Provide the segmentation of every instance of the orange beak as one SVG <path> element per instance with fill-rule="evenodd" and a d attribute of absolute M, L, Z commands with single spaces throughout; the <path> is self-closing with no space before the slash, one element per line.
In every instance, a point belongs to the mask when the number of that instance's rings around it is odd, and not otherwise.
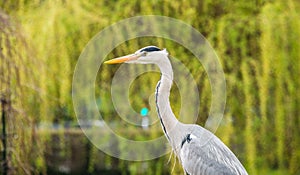
<path fill-rule="evenodd" d="M 132 55 L 128 55 L 121 57 L 109 60 L 104 62 L 106 64 L 115 64 L 122 63 L 128 61 L 135 60 L 139 58 L 139 56 L 135 54 L 130 54 Z"/>

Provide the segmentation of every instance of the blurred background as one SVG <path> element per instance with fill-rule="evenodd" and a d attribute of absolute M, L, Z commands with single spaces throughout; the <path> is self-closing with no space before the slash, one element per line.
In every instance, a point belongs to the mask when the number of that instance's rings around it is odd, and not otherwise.
<path fill-rule="evenodd" d="M 134 1 L 116 0 L 91 1 L 79 0 L 75 1 L 67 0 L 0 1 L 0 103 L 1 161 L 0 174 L 184 174 L 178 162 L 174 168 L 175 158 L 168 162 L 169 154 L 154 160 L 135 162 L 122 160 L 106 155 L 91 144 L 79 128 L 72 104 L 72 77 L 76 63 L 81 52 L 90 39 L 106 27 L 122 19 L 139 15 L 164 15 L 184 21 L 200 31 L 208 40 L 218 55 L 225 73 L 227 86 L 227 101 L 224 118 L 216 134 L 239 158 L 250 174 L 300 174 L 300 77 L 300 2 L 296 0 L 256 0 L 252 1 L 216 0 L 188 0 L 174 1 L 168 0 Z M 125 42 L 111 52 L 107 59 L 131 53 L 140 48 L 149 45 L 156 45 L 162 48 L 167 48 L 170 53 L 184 63 L 191 73 L 197 84 L 200 96 L 200 112 L 196 122 L 203 126 L 208 116 L 210 106 L 211 94 L 208 78 L 203 68 L 189 51 L 172 41 L 153 37 L 144 37 Z M 101 126 L 102 122 L 110 123 L 117 133 L 133 140 L 149 140 L 163 135 L 159 122 L 147 129 L 126 123 L 120 119 L 112 104 L 109 85 L 118 66 L 102 66 L 97 76 L 96 89 L 97 104 L 104 121 L 87 121 L 84 127 Z M 132 108 L 143 116 L 150 110 L 150 119 L 156 118 L 155 109 L 148 101 L 149 95 L 153 94 L 156 84 L 159 79 L 159 73 L 150 72 L 141 76 L 134 81 L 129 90 Z M 171 93 L 171 104 L 175 114 L 179 114 L 180 106 L 178 88 L 174 86 Z M 126 145 L 111 143 L 108 136 L 107 141 L 121 152 Z M 128 71 L 135 71 L 134 66 Z M 185 91 L 190 89 L 186 84 Z M 110 45 L 110 41 L 103 41 Z"/>

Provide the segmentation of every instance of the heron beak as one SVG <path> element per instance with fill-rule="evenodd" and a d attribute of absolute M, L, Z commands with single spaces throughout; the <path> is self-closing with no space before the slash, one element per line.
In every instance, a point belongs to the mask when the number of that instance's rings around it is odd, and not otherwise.
<path fill-rule="evenodd" d="M 109 60 L 104 62 L 106 64 L 116 64 L 125 62 L 138 59 L 139 57 L 139 56 L 135 54 L 130 54 L 132 55 L 128 55 L 121 57 Z"/>

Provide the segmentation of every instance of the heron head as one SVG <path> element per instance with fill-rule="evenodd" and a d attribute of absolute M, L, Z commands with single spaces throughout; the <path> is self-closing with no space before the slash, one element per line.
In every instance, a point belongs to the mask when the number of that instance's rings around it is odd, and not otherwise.
<path fill-rule="evenodd" d="M 136 51 L 135 53 L 117 58 L 104 62 L 104 63 L 109 64 L 126 63 L 145 64 L 155 64 L 161 61 L 162 61 L 163 58 L 167 58 L 168 54 L 168 53 L 166 50 L 166 49 L 161 50 L 161 49 L 155 46 L 147 46 Z"/>

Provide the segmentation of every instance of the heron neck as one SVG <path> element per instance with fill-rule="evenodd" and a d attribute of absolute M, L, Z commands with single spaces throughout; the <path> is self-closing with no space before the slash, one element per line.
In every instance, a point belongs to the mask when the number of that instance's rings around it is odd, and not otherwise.
<path fill-rule="evenodd" d="M 164 132 L 169 141 L 171 141 L 170 135 L 167 133 L 170 133 L 173 128 L 174 130 L 174 128 L 178 122 L 171 108 L 169 100 L 170 92 L 173 81 L 173 72 L 171 64 L 168 58 L 162 62 L 156 65 L 160 66 L 159 67 L 161 72 L 161 79 L 158 84 L 156 90 L 156 105 L 159 118 Z"/>

